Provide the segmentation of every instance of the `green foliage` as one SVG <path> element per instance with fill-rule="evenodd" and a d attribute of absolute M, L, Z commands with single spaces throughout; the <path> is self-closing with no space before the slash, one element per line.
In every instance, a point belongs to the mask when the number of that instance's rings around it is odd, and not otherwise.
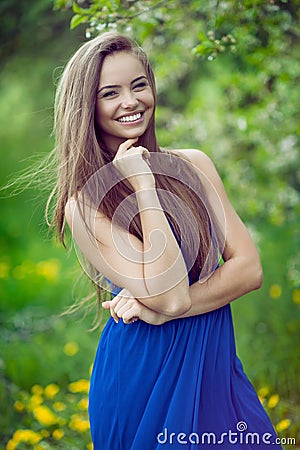
<path fill-rule="evenodd" d="M 19 424 L 19 426 L 7 442 L 6 450 L 24 449 L 45 450 L 57 448 L 65 448 L 77 450 L 79 441 L 82 448 L 93 450 L 90 440 L 89 425 L 87 410 L 88 406 L 87 394 L 89 387 L 89 381 L 86 379 L 80 379 L 68 384 L 67 388 L 62 391 L 58 385 L 54 383 L 50 383 L 44 387 L 38 384 L 33 385 L 29 392 L 20 390 L 14 403 L 14 414 Z"/>
<path fill-rule="evenodd" d="M 105 1 L 91 0 L 86 7 L 79 7 L 76 2 L 60 2 L 56 6 L 72 7 L 77 19 L 84 18 L 87 38 L 106 29 L 116 29 L 131 34 L 144 45 L 150 54 L 158 81 L 159 103 L 164 108 L 159 112 L 158 129 L 163 128 L 162 141 L 171 146 L 169 136 L 174 136 L 174 144 L 200 146 L 214 156 L 224 178 L 234 180 L 239 173 L 243 174 L 243 183 L 228 182 L 229 193 L 240 202 L 236 205 L 246 221 L 255 221 L 261 216 L 279 225 L 286 221 L 296 223 L 299 216 L 299 187 L 300 183 L 299 160 L 299 71 L 296 62 L 299 57 L 299 35 L 300 1 L 265 1 L 261 0 L 212 2 L 200 1 Z M 293 254 L 291 264 L 300 266 L 297 256 Z M 213 101 L 202 93 L 209 88 Z M 253 189 L 258 189 L 261 195 L 253 195 Z M 214 67 L 206 61 L 214 61 Z M 233 170 L 233 159 L 237 170 Z M 240 195 L 234 191 L 237 186 Z M 294 285 L 300 281 L 294 278 Z"/>
<path fill-rule="evenodd" d="M 198 0 L 172 1 L 100 1 L 78 2 L 55 0 L 55 8 L 65 12 L 52 12 L 48 0 L 41 0 L 32 5 L 25 1 L 1 2 L 0 10 L 8 19 L 1 29 L 3 44 L 3 68 L 0 85 L 0 141 L 3 156 L 0 177 L 2 185 L 13 173 L 32 165 L 32 155 L 46 155 L 54 144 L 50 137 L 56 68 L 64 64 L 83 38 L 78 35 L 85 29 L 88 37 L 107 29 L 118 29 L 135 37 L 149 53 L 156 74 L 158 89 L 157 127 L 160 145 L 177 148 L 199 147 L 212 157 L 221 175 L 232 203 L 248 227 L 260 250 L 264 269 L 264 288 L 233 303 L 238 353 L 281 437 L 296 437 L 299 432 L 299 362 L 295 355 L 300 336 L 299 186 L 300 182 L 299 111 L 299 1 L 210 1 Z M 1 329 L 0 390 L 0 442 L 35 439 L 30 433 L 13 435 L 19 429 L 44 432 L 43 440 L 33 444 L 19 441 L 17 448 L 82 448 L 88 444 L 88 430 L 82 434 L 70 429 L 69 424 L 79 402 L 86 394 L 70 394 L 69 383 L 87 377 L 87 370 L 92 361 L 99 333 L 88 333 L 94 315 L 88 314 L 81 322 L 72 316 L 60 316 L 67 306 L 87 293 L 87 288 L 76 282 L 80 269 L 74 254 L 69 256 L 46 233 L 44 205 L 51 186 L 46 182 L 42 189 L 33 188 L 16 197 L 1 199 L 0 243 L 3 251 L 0 260 Z M 64 400 L 67 408 L 60 414 L 65 423 L 42 426 L 33 414 L 30 404 L 36 385 L 42 385 L 42 404 L 55 412 L 54 402 Z M 51 399 L 45 395 L 48 384 L 59 386 L 60 391 Z M 64 437 L 57 439 L 62 433 L 52 433 L 58 428 L 64 432 Z M 17 20 L 16 39 L 11 38 Z M 70 19 L 73 32 L 66 30 Z"/>
<path fill-rule="evenodd" d="M 18 52 L 19 56 L 24 56 L 24 53 L 29 52 L 33 53 L 37 46 L 42 47 L 47 46 L 47 42 L 52 39 L 54 30 L 58 34 L 62 31 L 62 27 L 65 27 L 66 16 L 68 19 L 70 15 L 66 10 L 66 14 L 62 14 L 58 17 L 52 14 L 53 6 L 52 0 L 41 0 L 33 2 L 30 0 L 1 0 L 0 5 L 0 22 L 1 20 L 0 35 L 1 44 L 0 53 L 0 66 L 3 66 L 10 58 L 12 54 Z"/>

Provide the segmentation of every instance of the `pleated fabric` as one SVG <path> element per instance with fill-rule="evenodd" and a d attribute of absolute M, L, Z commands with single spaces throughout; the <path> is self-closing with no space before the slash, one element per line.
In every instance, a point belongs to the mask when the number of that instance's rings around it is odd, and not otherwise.
<path fill-rule="evenodd" d="M 127 450 L 232 449 L 232 450 L 281 448 L 276 442 L 276 435 L 271 423 L 242 367 L 236 353 L 230 304 L 219 309 L 202 315 L 181 319 L 176 319 L 159 326 L 150 325 L 140 321 L 125 325 L 121 319 L 117 325 L 111 317 L 107 322 L 100 339 L 95 359 L 91 378 L 89 398 L 89 413 L 92 438 L 95 450 Z"/>

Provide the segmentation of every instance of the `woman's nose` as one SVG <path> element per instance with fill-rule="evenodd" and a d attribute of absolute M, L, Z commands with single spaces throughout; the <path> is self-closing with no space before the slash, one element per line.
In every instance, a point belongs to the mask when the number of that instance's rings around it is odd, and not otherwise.
<path fill-rule="evenodd" d="M 125 109 L 130 109 L 135 108 L 138 104 L 138 100 L 136 97 L 134 92 L 130 91 L 125 93 L 124 92 L 122 99 L 122 107 Z"/>

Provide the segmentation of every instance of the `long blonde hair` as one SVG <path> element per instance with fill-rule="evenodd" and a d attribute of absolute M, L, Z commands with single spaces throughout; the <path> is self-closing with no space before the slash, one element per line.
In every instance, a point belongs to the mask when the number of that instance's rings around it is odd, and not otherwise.
<path fill-rule="evenodd" d="M 56 94 L 54 131 L 56 139 L 56 148 L 58 163 L 57 181 L 56 186 L 48 201 L 55 199 L 55 206 L 51 222 L 52 227 L 56 229 L 63 244 L 65 233 L 65 207 L 68 200 L 73 196 L 77 197 L 78 193 L 99 169 L 111 162 L 113 157 L 105 147 L 95 120 L 95 107 L 98 83 L 103 62 L 106 56 L 125 51 L 136 55 L 143 65 L 156 102 L 156 91 L 154 75 L 147 56 L 142 48 L 133 40 L 116 32 L 107 32 L 82 45 L 67 64 L 59 83 Z M 182 158 L 173 156 L 172 161 L 175 171 L 180 177 L 168 176 L 168 170 L 160 166 L 154 170 L 158 192 L 170 192 L 176 196 L 161 196 L 162 206 L 169 220 L 178 241 L 184 247 L 187 258 L 190 250 L 197 248 L 197 257 L 190 269 L 191 279 L 196 281 L 211 251 L 213 223 L 213 212 L 209 207 L 201 181 L 194 168 Z M 127 180 L 120 180 L 104 197 L 98 208 L 112 221 L 116 209 L 133 191 Z M 155 132 L 155 120 L 154 113 L 147 129 L 139 139 L 139 143 L 153 153 L 168 154 L 166 150 L 161 149 L 158 145 Z M 170 204 L 175 197 L 183 201 L 192 213 L 197 224 L 197 230 L 188 220 L 179 226 L 173 215 L 167 212 L 174 210 L 174 205 Z M 129 231 L 142 241 L 143 237 L 139 215 L 125 208 L 123 214 L 119 215 L 119 225 L 126 228 L 129 215 L 131 219 Z M 96 181 L 88 193 L 93 202 L 93 188 L 97 190 Z M 201 192 L 201 199 L 191 187 L 197 185 Z M 214 233 L 215 248 L 220 238 L 219 233 Z M 211 259 L 216 263 L 216 252 Z"/>

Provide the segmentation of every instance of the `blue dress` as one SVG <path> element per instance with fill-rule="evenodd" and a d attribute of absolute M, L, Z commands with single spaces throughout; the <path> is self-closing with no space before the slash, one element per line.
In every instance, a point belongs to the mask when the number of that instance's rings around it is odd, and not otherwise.
<path fill-rule="evenodd" d="M 95 450 L 135 450 L 190 449 L 266 449 L 271 447 L 282 448 L 276 441 L 276 434 L 250 382 L 245 374 L 236 353 L 230 304 L 211 312 L 182 319 L 176 319 L 159 326 L 150 325 L 142 321 L 126 324 L 121 320 L 117 323 L 110 317 L 103 331 L 97 351 L 91 378 L 89 398 L 89 412 L 92 438 Z"/>

